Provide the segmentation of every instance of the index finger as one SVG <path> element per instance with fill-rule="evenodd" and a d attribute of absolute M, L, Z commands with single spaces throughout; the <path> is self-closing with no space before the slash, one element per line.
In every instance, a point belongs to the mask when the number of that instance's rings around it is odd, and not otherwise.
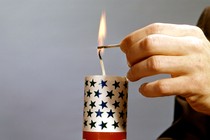
<path fill-rule="evenodd" d="M 153 34 L 161 34 L 175 37 L 188 36 L 194 36 L 200 38 L 206 37 L 205 36 L 200 28 L 196 27 L 197 26 L 185 25 L 172 24 L 164 23 L 154 23 L 147 26 L 135 31 L 127 36 L 125 39 L 123 39 L 120 45 L 121 47 L 121 49 L 125 54 L 129 48 L 138 41 L 141 40 L 146 37 Z"/>

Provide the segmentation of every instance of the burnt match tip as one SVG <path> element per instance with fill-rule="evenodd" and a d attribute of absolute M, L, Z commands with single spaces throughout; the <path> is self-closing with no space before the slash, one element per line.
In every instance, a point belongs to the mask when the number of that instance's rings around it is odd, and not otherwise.
<path fill-rule="evenodd" d="M 108 48 L 116 48 L 121 46 L 119 44 L 115 44 L 113 45 L 105 45 L 96 47 L 99 49 Z"/>

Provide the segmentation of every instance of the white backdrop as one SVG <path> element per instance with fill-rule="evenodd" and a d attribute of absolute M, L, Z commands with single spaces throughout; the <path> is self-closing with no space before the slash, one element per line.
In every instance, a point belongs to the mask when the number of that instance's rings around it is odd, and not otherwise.
<path fill-rule="evenodd" d="M 127 34 L 133 31 L 148 24 L 155 22 L 164 22 L 184 24 L 196 24 L 198 18 L 204 8 L 210 4 L 210 0 L 121 0 L 17 0 L 0 0 L 0 106 L 0 140 L 80 140 L 82 132 L 83 94 L 84 86 L 84 77 L 87 75 L 101 74 L 98 58 L 96 52 L 98 28 L 101 13 L 104 9 L 107 14 L 107 24 L 108 32 L 105 44 L 119 43 Z M 165 75 L 161 75 L 154 77 L 146 78 L 138 82 L 129 84 L 128 123 L 128 140 L 150 140 L 154 139 L 168 127 L 172 121 L 173 115 L 173 97 L 156 98 L 150 99 L 144 97 L 138 93 L 138 88 L 141 83 L 167 76 Z M 124 76 L 128 69 L 126 65 L 125 57 L 119 49 L 106 50 L 104 57 L 104 61 L 108 74 Z"/>

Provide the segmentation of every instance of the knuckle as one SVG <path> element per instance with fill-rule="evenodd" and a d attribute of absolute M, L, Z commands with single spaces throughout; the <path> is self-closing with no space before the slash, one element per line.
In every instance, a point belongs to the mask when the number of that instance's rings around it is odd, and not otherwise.
<path fill-rule="evenodd" d="M 163 81 L 159 80 L 161 81 L 157 81 L 156 87 L 156 91 L 162 95 L 167 95 L 167 94 L 169 91 L 169 87 L 167 83 Z"/>
<path fill-rule="evenodd" d="M 198 38 L 194 37 L 189 37 L 189 41 L 191 44 L 191 45 L 193 52 L 200 53 L 198 52 L 202 52 L 206 49 L 202 49 L 204 48 L 200 46 L 204 46 L 202 44 L 202 40 Z"/>
<path fill-rule="evenodd" d="M 196 26 L 191 26 L 193 31 L 197 33 L 202 33 L 203 35 L 203 33 L 202 29 Z"/>
<path fill-rule="evenodd" d="M 202 97 L 204 96 L 191 96 L 186 98 L 187 101 L 194 110 L 198 112 L 206 113 L 206 109 L 207 109 L 208 102 L 206 102 L 207 100 Z"/>
<path fill-rule="evenodd" d="M 186 98 L 187 102 L 191 105 L 192 108 L 196 109 L 197 108 L 197 97 L 195 96 L 190 96 Z M 197 111 L 198 110 L 196 110 L 196 111 Z"/>
<path fill-rule="evenodd" d="M 197 26 L 189 25 L 185 25 L 188 26 L 189 32 L 193 33 L 202 38 L 203 36 L 204 38 L 204 34 L 201 28 Z"/>
<path fill-rule="evenodd" d="M 205 60 L 206 62 L 205 58 L 203 58 L 199 55 L 194 55 L 188 58 L 190 59 L 190 60 L 188 64 L 187 64 L 190 70 L 189 72 L 191 73 L 195 73 L 196 76 L 196 73 L 199 73 L 199 77 L 203 77 L 201 76 L 205 74 L 206 73 L 203 73 L 206 67 L 206 65 Z M 193 80 L 195 80 L 194 78 Z"/>
<path fill-rule="evenodd" d="M 157 72 L 161 70 L 161 62 L 159 57 L 157 56 L 152 56 L 149 58 L 148 59 L 146 63 L 146 66 L 149 71 L 152 71 Z"/>
<path fill-rule="evenodd" d="M 158 33 L 160 30 L 161 25 L 162 27 L 162 23 L 153 23 L 149 25 L 146 31 L 146 33 L 147 35 L 152 34 Z"/>
<path fill-rule="evenodd" d="M 206 82 L 205 78 L 206 77 L 202 75 L 204 74 L 201 74 L 197 75 L 199 74 L 195 74 L 192 76 L 191 77 L 189 80 L 191 81 L 192 88 L 194 91 L 195 92 L 201 92 L 201 91 L 206 89 L 202 88 L 204 87 L 205 84 L 206 86 L 205 80 Z"/>
<path fill-rule="evenodd" d="M 120 46 L 121 50 L 125 53 L 128 51 L 130 46 L 131 46 L 132 42 L 132 40 L 130 36 L 127 37 L 123 40 L 122 41 L 120 44 Z"/>
<path fill-rule="evenodd" d="M 188 91 L 184 94 L 184 98 L 185 97 L 187 98 L 192 96 L 193 97 L 192 95 L 195 95 L 199 93 L 205 93 L 206 89 L 205 90 L 206 80 L 205 81 L 204 76 L 202 76 L 199 74 L 194 74 L 188 77 L 186 77 L 186 79 L 185 83 L 189 85 L 187 86 L 186 91 Z M 191 103 L 193 101 L 192 99 Z"/>
<path fill-rule="evenodd" d="M 195 67 L 194 65 L 195 70 L 200 72 L 203 73 L 203 69 L 204 70 L 206 66 L 205 65 L 202 61 L 203 61 L 202 58 L 197 58 L 195 61 Z M 200 76 L 202 76 L 201 74 Z"/>
<path fill-rule="evenodd" d="M 150 35 L 146 37 L 140 42 L 140 44 L 139 45 L 143 51 L 148 52 L 150 52 L 154 49 L 152 49 L 155 44 L 156 40 L 156 39 L 154 35 Z"/>

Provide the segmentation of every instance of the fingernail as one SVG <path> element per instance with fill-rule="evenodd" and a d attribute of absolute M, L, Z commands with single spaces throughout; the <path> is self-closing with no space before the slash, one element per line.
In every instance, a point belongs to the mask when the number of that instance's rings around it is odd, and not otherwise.
<path fill-rule="evenodd" d="M 127 72 L 127 76 L 126 77 L 130 80 L 128 81 L 132 81 L 132 79 L 133 75 L 131 71 L 130 70 Z"/>
<path fill-rule="evenodd" d="M 144 93 L 144 89 L 147 83 L 144 83 L 140 86 L 139 91 L 140 93 Z"/>
<path fill-rule="evenodd" d="M 128 82 L 131 82 L 127 77 L 126 75 L 125 77 Z"/>
<path fill-rule="evenodd" d="M 131 63 L 130 65 L 129 61 L 127 61 L 127 65 L 130 67 L 131 67 Z"/>

